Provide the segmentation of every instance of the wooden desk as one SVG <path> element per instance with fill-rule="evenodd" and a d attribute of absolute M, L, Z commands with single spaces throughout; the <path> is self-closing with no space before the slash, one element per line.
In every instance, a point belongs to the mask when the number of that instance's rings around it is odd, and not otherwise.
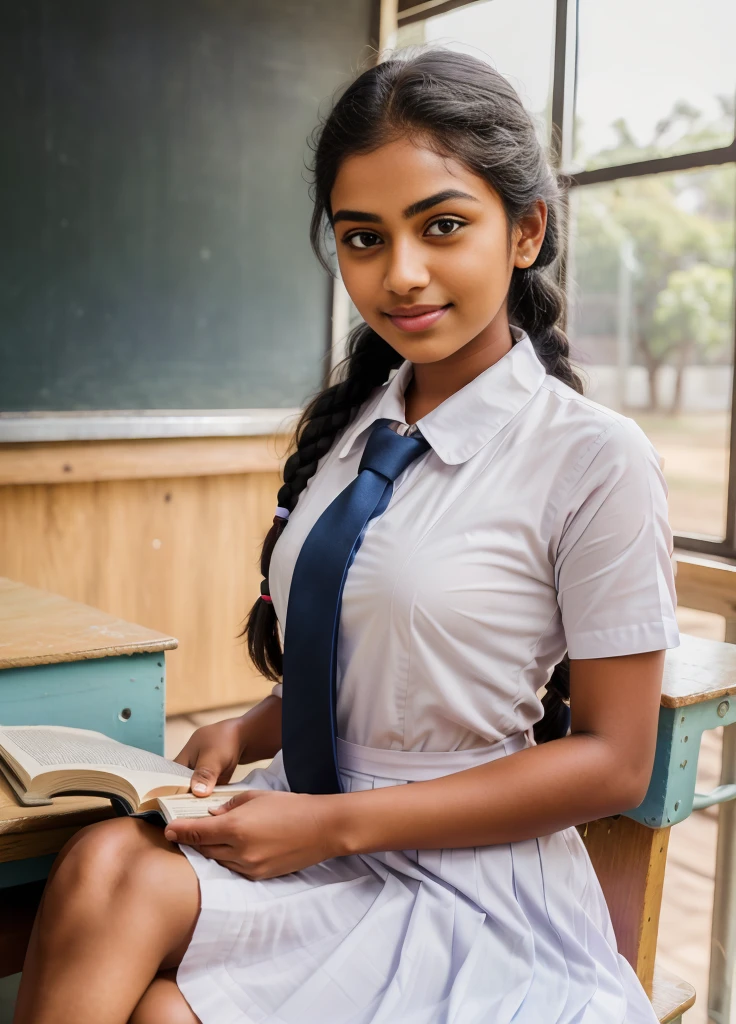
<path fill-rule="evenodd" d="M 55 798 L 53 807 L 21 807 L 7 784 L 0 776 L 0 866 L 12 864 L 30 857 L 46 856 L 57 853 L 68 839 L 82 826 L 114 816 L 110 801 L 104 798 L 67 796 Z"/>
<path fill-rule="evenodd" d="M 165 652 L 178 646 L 174 638 L 114 617 L 89 606 L 0 577 L 0 723 L 5 725 L 48 724 L 94 729 L 123 742 L 162 754 L 164 744 Z M 33 881 L 46 875 L 56 853 L 79 827 L 112 815 L 110 802 L 101 798 L 57 797 L 53 807 L 26 808 L 19 806 L 6 785 L 0 781 L 0 888 Z"/>

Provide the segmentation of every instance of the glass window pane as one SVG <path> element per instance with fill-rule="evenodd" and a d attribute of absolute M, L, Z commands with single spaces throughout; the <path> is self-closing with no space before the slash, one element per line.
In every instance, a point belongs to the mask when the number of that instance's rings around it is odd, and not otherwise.
<path fill-rule="evenodd" d="M 645 176 L 571 190 L 568 330 L 575 359 L 589 378 L 588 396 L 637 419 L 663 458 L 670 495 L 670 521 L 675 532 L 722 539 L 725 533 L 734 338 L 733 308 L 734 198 L 736 191 L 736 165 L 731 164 L 685 172 Z"/>
<path fill-rule="evenodd" d="M 511 82 L 519 94 L 527 110 L 534 116 L 540 138 L 546 145 L 550 139 L 555 7 L 555 0 L 488 0 L 398 28 L 397 47 L 432 41 L 488 61 Z"/>
<path fill-rule="evenodd" d="M 645 159 L 726 146 L 734 139 L 734 96 L 736 89 L 736 61 L 733 54 L 736 35 L 736 3 L 732 0 L 701 0 L 696 6 L 689 0 L 579 0 L 579 15 L 573 158 L 569 171 L 617 165 Z"/>

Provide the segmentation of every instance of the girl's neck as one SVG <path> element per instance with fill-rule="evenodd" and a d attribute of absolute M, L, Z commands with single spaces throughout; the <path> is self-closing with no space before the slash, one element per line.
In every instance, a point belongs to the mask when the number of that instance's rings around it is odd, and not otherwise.
<path fill-rule="evenodd" d="M 447 358 L 429 363 L 413 363 L 413 373 L 404 392 L 405 420 L 410 425 L 426 415 L 457 391 L 465 386 L 510 351 L 514 341 L 507 322 L 503 328 L 493 331 L 493 336 L 487 336 L 492 324 L 477 337 Z"/>

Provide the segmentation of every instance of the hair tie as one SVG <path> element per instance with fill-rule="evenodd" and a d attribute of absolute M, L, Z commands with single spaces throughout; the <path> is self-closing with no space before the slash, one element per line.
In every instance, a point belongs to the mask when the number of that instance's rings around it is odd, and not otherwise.
<path fill-rule="evenodd" d="M 277 506 L 275 512 L 275 516 L 283 519 L 288 520 L 290 514 L 290 510 L 286 508 L 281 506 Z"/>
<path fill-rule="evenodd" d="M 272 599 L 270 593 L 268 579 L 264 577 L 261 582 L 260 587 L 260 593 L 261 599 L 267 602 L 272 603 Z"/>

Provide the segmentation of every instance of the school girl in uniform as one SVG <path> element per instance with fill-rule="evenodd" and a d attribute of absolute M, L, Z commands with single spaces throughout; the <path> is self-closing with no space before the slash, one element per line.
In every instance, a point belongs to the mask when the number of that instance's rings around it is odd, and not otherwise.
<path fill-rule="evenodd" d="M 246 625 L 252 659 L 274 683 L 273 693 L 246 715 L 198 730 L 178 758 L 195 768 L 194 790 L 206 794 L 240 763 L 273 756 L 272 764 L 247 776 L 252 788 L 204 821 L 178 821 L 165 831 L 129 818 L 92 826 L 75 837 L 58 860 L 42 904 L 23 976 L 15 1024 L 556 1024 L 652 1024 L 657 1019 L 633 970 L 618 952 L 606 904 L 575 824 L 637 806 L 645 795 L 653 760 L 664 650 L 678 645 L 665 484 L 656 453 L 635 422 L 585 398 L 562 331 L 563 297 L 549 272 L 561 245 L 557 185 L 530 118 L 505 78 L 477 59 L 432 47 L 405 51 L 361 74 L 341 96 L 320 132 L 315 158 L 313 245 L 333 236 L 345 286 L 365 322 L 352 333 L 344 375 L 305 408 L 263 553 L 264 585 Z"/>

